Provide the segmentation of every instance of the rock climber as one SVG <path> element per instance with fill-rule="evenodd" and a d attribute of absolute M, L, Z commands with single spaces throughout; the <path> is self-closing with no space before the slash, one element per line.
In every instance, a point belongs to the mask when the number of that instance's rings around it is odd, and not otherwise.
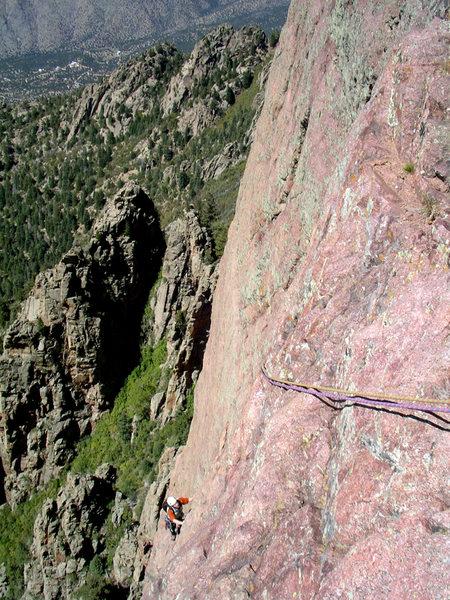
<path fill-rule="evenodd" d="M 163 502 L 163 508 L 166 513 L 165 518 L 166 526 L 172 535 L 172 540 L 175 540 L 177 535 L 180 533 L 181 526 L 184 520 L 183 505 L 188 504 L 193 498 L 185 498 L 183 497 L 177 498 L 170 496 Z"/>

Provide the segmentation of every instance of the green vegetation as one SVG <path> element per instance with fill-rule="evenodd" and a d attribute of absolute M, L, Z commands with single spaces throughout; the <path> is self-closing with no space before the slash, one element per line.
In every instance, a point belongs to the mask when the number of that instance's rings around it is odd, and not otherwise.
<path fill-rule="evenodd" d="M 407 162 L 404 166 L 403 168 L 405 172 L 410 173 L 410 174 L 414 173 L 415 168 L 413 163 L 409 162 Z"/>
<path fill-rule="evenodd" d="M 239 155 L 245 156 L 249 146 L 248 133 L 255 115 L 255 97 L 259 90 L 258 77 L 263 65 L 260 65 L 254 72 L 250 86 L 238 95 L 234 103 L 220 118 L 214 126 L 207 129 L 196 138 L 191 140 L 181 154 L 179 161 L 191 164 L 191 177 L 185 193 L 188 200 L 193 203 L 199 214 L 201 224 L 209 230 L 213 240 L 213 260 L 221 258 L 227 238 L 228 229 L 235 212 L 235 206 L 240 183 L 246 164 L 245 159 L 227 169 L 215 178 L 204 180 L 200 178 L 199 173 L 201 164 L 217 155 L 227 144 L 236 144 Z M 170 220 L 178 216 L 179 206 L 174 207 L 165 211 L 166 217 Z"/>
<path fill-rule="evenodd" d="M 150 291 L 144 310 L 142 321 L 143 324 L 153 321 L 154 317 L 154 313 L 151 307 L 152 302 L 156 297 L 158 289 L 162 281 L 162 269 L 160 269 L 157 278 Z"/>
<path fill-rule="evenodd" d="M 176 312 L 175 321 L 175 329 L 177 336 L 178 337 L 182 337 L 185 335 L 186 331 L 187 324 L 186 321 L 186 315 L 185 311 L 181 310 L 180 310 Z"/>
<path fill-rule="evenodd" d="M 29 550 L 33 535 L 33 528 L 35 519 L 45 500 L 49 498 L 55 498 L 64 476 L 51 482 L 40 492 L 21 504 L 12 512 L 8 504 L 4 504 L 0 509 L 0 563 L 5 565 L 7 579 L 9 583 L 8 593 L 5 597 L 6 600 L 15 600 L 23 594 L 23 565 L 30 560 Z"/>
<path fill-rule="evenodd" d="M 97 467 L 104 462 L 112 463 L 118 470 L 117 488 L 130 498 L 136 499 L 137 492 L 144 482 L 151 483 L 157 475 L 157 463 L 166 447 L 178 447 L 186 442 L 193 411 L 193 398 L 190 397 L 185 407 L 179 410 L 173 419 L 167 422 L 160 430 L 157 422 L 149 418 L 149 404 L 153 395 L 158 392 L 164 392 L 168 382 L 170 374 L 163 365 L 167 357 L 165 340 L 161 340 L 154 348 L 148 346 L 143 349 L 140 363 L 129 376 L 117 397 L 112 411 L 102 417 L 91 437 L 82 443 L 78 455 L 71 465 L 71 472 L 94 472 Z"/>
<path fill-rule="evenodd" d="M 227 239 L 229 226 L 234 216 L 236 200 L 242 176 L 247 162 L 245 160 L 232 167 L 224 171 L 218 178 L 207 181 L 195 200 L 195 206 L 198 211 L 201 224 L 208 230 L 212 236 L 214 243 L 214 258 L 221 258 Z"/>
<path fill-rule="evenodd" d="M 94 557 L 89 566 L 85 583 L 77 590 L 77 597 L 81 600 L 114 600 L 117 596 L 117 587 L 110 583 L 105 577 L 103 569 L 103 564 L 100 558 Z"/>
<path fill-rule="evenodd" d="M 26 296 L 37 273 L 55 264 L 70 247 L 76 236 L 86 237 L 97 212 L 102 208 L 106 198 L 117 192 L 123 184 L 124 175 L 142 186 L 156 203 L 163 226 L 181 215 L 198 196 L 204 185 L 203 166 L 229 144 L 235 144 L 235 152 L 245 157 L 249 145 L 248 132 L 255 114 L 254 99 L 259 89 L 257 80 L 261 65 L 255 69 L 247 68 L 241 75 L 238 66 L 245 56 L 233 57 L 227 55 L 223 68 L 216 68 L 196 82 L 189 96 L 170 114 L 162 115 L 160 100 L 170 79 L 181 67 L 184 56 L 169 44 L 160 44 L 123 68 L 122 77 L 125 81 L 134 63 L 140 63 L 140 80 L 132 85 L 144 84 L 150 77 L 154 81 L 139 109 L 132 109 L 124 103 L 118 103 L 106 117 L 102 110 L 75 120 L 74 113 L 82 94 L 81 89 L 69 95 L 44 98 L 33 104 L 24 101 L 21 105 L 0 104 L 0 251 L 0 329 L 6 325 L 14 315 L 19 302 Z M 216 118 L 215 124 L 194 138 L 188 126 L 183 130 L 178 127 L 179 112 L 198 102 L 205 103 Z M 217 221 L 222 220 L 217 246 L 223 246 L 223 232 L 230 220 L 228 214 L 223 216 L 219 206 L 213 206 Z M 147 147 L 151 157 L 143 159 L 140 148 Z M 216 204 L 212 196 L 208 200 Z"/>
<path fill-rule="evenodd" d="M 117 527 L 113 524 L 111 514 L 110 513 L 106 523 L 105 542 L 105 566 L 101 565 L 101 569 L 96 569 L 102 573 L 104 568 L 111 569 L 113 568 L 113 559 L 115 551 L 126 530 L 132 525 L 133 521 L 132 511 L 127 507 L 121 517 L 120 525 Z"/>
<path fill-rule="evenodd" d="M 148 417 L 150 399 L 157 391 L 163 375 L 162 365 L 166 359 L 165 341 L 161 341 L 155 348 L 147 347 L 143 349 L 140 363 L 129 376 L 116 399 L 113 410 L 101 419 L 91 437 L 87 439 L 71 466 L 72 472 L 94 472 L 97 467 L 104 462 L 108 462 L 118 467 L 118 486 L 126 495 L 134 496 L 159 457 L 154 451 L 153 432 L 155 425 Z M 138 425 L 138 433 L 130 444 L 133 418 Z"/>
<path fill-rule="evenodd" d="M 269 40 L 269 44 L 271 48 L 273 48 L 277 45 L 279 40 L 280 34 L 281 33 L 279 29 L 277 29 L 270 34 Z"/>

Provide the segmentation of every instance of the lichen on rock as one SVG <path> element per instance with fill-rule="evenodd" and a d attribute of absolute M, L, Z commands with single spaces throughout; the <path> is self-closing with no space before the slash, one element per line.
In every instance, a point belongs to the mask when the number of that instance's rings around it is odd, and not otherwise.
<path fill-rule="evenodd" d="M 443 19 L 444 4 L 357 2 L 293 1 L 270 72 L 264 104 L 242 182 L 214 297 L 210 336 L 195 396 L 196 408 L 188 442 L 177 458 L 168 493 L 193 496 L 192 509 L 174 549 L 161 527 L 155 535 L 143 598 L 163 600 L 176 597 L 277 598 L 402 598 L 417 595 L 428 600 L 445 598 L 445 522 L 449 506 L 445 466 L 449 456 L 448 420 L 403 411 L 376 410 L 358 406 L 335 410 L 314 397 L 270 387 L 259 374 L 263 361 L 274 375 L 314 385 L 419 398 L 448 398 L 448 257 L 443 241 L 448 227 L 448 185 L 443 164 L 445 121 L 447 27 Z"/>

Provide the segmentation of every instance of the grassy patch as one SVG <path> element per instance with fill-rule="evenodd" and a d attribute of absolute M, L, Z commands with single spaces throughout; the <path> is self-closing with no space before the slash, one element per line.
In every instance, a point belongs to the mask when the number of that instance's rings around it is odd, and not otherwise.
<path fill-rule="evenodd" d="M 439 215 L 439 211 L 438 204 L 437 200 L 428 194 L 423 194 L 424 214 L 430 221 L 434 221 Z"/>
<path fill-rule="evenodd" d="M 231 122 L 236 116 L 239 117 L 244 112 L 250 110 L 255 110 L 253 105 L 256 95 L 260 90 L 258 81 L 259 75 L 263 67 L 262 63 L 255 70 L 252 83 L 249 88 L 242 91 L 236 98 L 235 103 L 231 106 L 220 120 L 217 126 L 220 128 L 225 122 Z"/>
<path fill-rule="evenodd" d="M 167 357 L 165 340 L 161 340 L 155 347 L 143 347 L 140 363 L 128 377 L 117 397 L 112 411 L 102 417 L 91 437 L 83 442 L 77 456 L 70 467 L 72 472 L 93 472 L 102 462 L 109 462 L 118 468 L 118 487 L 128 495 L 133 495 L 143 482 L 153 465 L 152 432 L 156 425 L 148 417 L 150 400 L 159 389 L 159 384 L 163 374 L 162 366 Z M 133 421 L 137 431 L 131 444 Z"/>
<path fill-rule="evenodd" d="M 117 487 L 128 497 L 135 500 L 139 489 L 146 483 L 151 483 L 157 475 L 157 464 L 165 448 L 170 447 L 178 447 L 186 442 L 193 411 L 193 397 L 188 397 L 186 407 L 180 408 L 174 417 L 159 430 L 157 422 L 149 418 L 149 407 L 152 396 L 166 387 L 169 377 L 163 366 L 167 356 L 165 340 L 161 340 L 155 347 L 145 347 L 142 352 L 141 362 L 127 379 L 122 389 L 117 396 L 113 410 L 102 417 L 91 437 L 81 442 L 79 452 L 71 466 L 71 472 L 94 472 L 97 467 L 104 462 L 112 463 L 118 470 Z"/>

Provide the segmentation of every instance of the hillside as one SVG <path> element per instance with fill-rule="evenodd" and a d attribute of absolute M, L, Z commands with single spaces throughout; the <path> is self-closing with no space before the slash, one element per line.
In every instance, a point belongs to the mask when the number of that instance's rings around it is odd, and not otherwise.
<path fill-rule="evenodd" d="M 238 28 L 247 25 L 258 25 L 268 32 L 281 28 L 286 16 L 288 0 L 230 0 L 194 2 L 190 0 L 177 1 L 145 0 L 110 1 L 100 0 L 93 2 L 78 0 L 13 2 L 2 0 L 0 7 L 0 99 L 14 101 L 67 91 L 98 80 L 107 73 L 156 43 L 168 40 L 184 51 L 191 51 L 195 43 L 215 26 L 226 22 Z"/>
<path fill-rule="evenodd" d="M 7 322 L 15 301 L 23 299 L 25 290 L 39 270 L 54 264 L 71 245 L 75 234 L 82 237 L 89 229 L 96 212 L 124 183 L 130 180 L 141 183 L 164 213 L 164 226 L 192 202 L 203 214 L 216 212 L 227 224 L 233 212 L 218 210 L 205 197 L 204 183 L 244 160 L 249 144 L 247 133 L 256 108 L 251 105 L 258 86 L 257 80 L 251 88 L 256 69 L 266 56 L 267 44 L 264 33 L 260 29 L 243 28 L 238 36 L 230 26 L 222 26 L 201 42 L 188 60 L 171 44 L 159 45 L 123 66 L 101 82 L 65 97 L 47 98 L 32 104 L 4 105 L 0 112 L 1 151 L 0 166 L 0 233 L 2 240 L 0 259 L 2 313 L 0 317 L 0 327 Z M 219 237 L 221 224 L 212 222 Z M 227 113 L 243 91 L 242 99 Z"/>
<path fill-rule="evenodd" d="M 265 35 L 260 28 L 220 26 L 203 38 L 187 59 L 171 44 L 157 45 L 101 81 L 67 97 L 3 107 L 0 121 L 4 138 L 0 173 L 1 219 L 2 321 L 6 328 L 0 366 L 1 496 L 0 557 L 0 588 L 5 598 L 72 598 L 139 597 L 140 579 L 149 549 L 138 529 L 147 493 L 161 501 L 176 453 L 186 439 L 192 414 L 192 393 L 203 363 L 218 262 L 224 247 L 262 95 L 270 55 Z"/>
<path fill-rule="evenodd" d="M 190 0 L 174 1 L 148 0 L 107 1 L 99 0 L 95 2 L 63 0 L 55 4 L 47 0 L 20 3 L 3 0 L 0 5 L 0 58 L 25 54 L 54 52 L 58 50 L 90 50 L 108 47 L 120 47 L 133 41 L 153 41 L 187 29 L 192 29 L 193 22 L 198 30 L 249 14 L 267 10 L 269 6 L 273 9 L 274 5 L 266 0 L 203 0 L 197 3 Z M 287 2 L 276 2 L 277 7 L 287 7 Z"/>

